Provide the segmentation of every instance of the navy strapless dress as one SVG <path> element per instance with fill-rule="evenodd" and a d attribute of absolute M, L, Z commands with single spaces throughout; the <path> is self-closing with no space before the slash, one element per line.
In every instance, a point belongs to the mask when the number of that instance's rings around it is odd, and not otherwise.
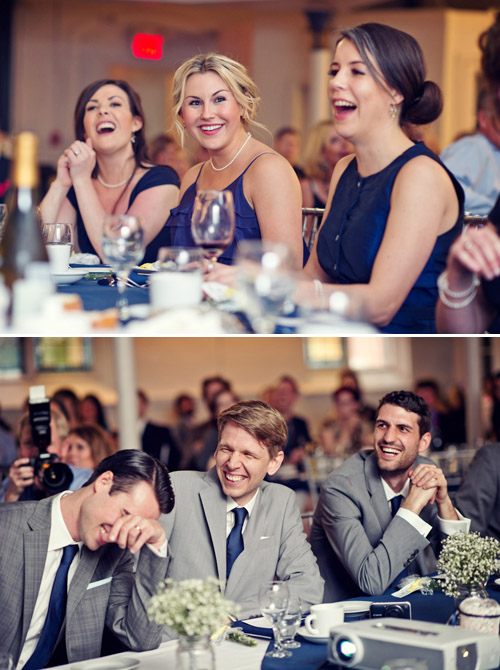
<path fill-rule="evenodd" d="M 353 159 L 339 180 L 328 214 L 319 232 L 317 250 L 319 263 L 335 284 L 368 284 L 373 265 L 382 241 L 390 208 L 390 201 L 393 185 L 399 171 L 410 159 L 422 155 L 428 156 L 440 164 L 445 169 L 453 183 L 459 203 L 459 217 L 452 228 L 438 237 L 429 259 L 403 304 L 390 323 L 380 330 L 385 333 L 435 333 L 435 308 L 438 296 L 437 278 L 444 269 L 449 248 L 462 228 L 464 195 L 460 184 L 439 159 L 421 141 L 412 146 L 381 171 L 364 178 L 357 172 L 357 160 Z"/>

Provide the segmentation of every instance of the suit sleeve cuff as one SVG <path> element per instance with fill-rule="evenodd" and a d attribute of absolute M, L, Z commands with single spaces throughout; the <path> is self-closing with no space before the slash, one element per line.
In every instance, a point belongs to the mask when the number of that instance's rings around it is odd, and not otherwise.
<path fill-rule="evenodd" d="M 423 520 L 422 520 L 420 516 L 409 510 L 404 508 L 400 508 L 397 512 L 396 516 L 399 516 L 406 520 L 412 527 L 424 537 L 426 537 L 432 529 L 432 526 Z"/>
<path fill-rule="evenodd" d="M 446 520 L 442 519 L 438 516 L 439 523 L 441 531 L 446 535 L 450 535 L 460 531 L 465 533 L 469 532 L 470 526 L 471 521 L 460 513 L 460 511 L 455 508 L 455 510 L 459 518 L 458 520 Z"/>

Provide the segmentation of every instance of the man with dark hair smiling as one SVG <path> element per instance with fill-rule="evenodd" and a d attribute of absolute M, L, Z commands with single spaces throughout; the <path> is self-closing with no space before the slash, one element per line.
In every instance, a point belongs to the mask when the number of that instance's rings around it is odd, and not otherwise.
<path fill-rule="evenodd" d="M 330 602 L 364 594 L 381 594 L 402 576 L 402 572 L 427 574 L 434 569 L 442 537 L 460 530 L 468 530 L 470 521 L 458 515 L 450 499 L 444 474 L 436 465 L 421 455 L 430 445 L 430 411 L 424 400 L 411 392 L 396 391 L 383 396 L 378 407 L 374 435 L 374 450 L 361 450 L 345 462 L 323 484 L 311 531 L 311 543 L 325 582 L 324 601 Z"/>
<path fill-rule="evenodd" d="M 169 545 L 169 563 L 166 576 L 178 580 L 214 576 L 220 579 L 226 596 L 240 605 L 242 619 L 259 613 L 258 590 L 261 583 L 275 579 L 286 580 L 292 594 L 300 596 L 305 607 L 322 601 L 323 585 L 316 562 L 305 536 L 294 492 L 286 486 L 263 481 L 265 476 L 275 474 L 282 463 L 287 439 L 286 423 L 278 411 L 262 401 L 242 401 L 221 412 L 218 421 L 218 443 L 215 455 L 215 467 L 206 473 L 181 471 L 171 474 L 176 498 L 175 512 L 161 517 Z"/>
<path fill-rule="evenodd" d="M 122 450 L 103 460 L 83 487 L 74 492 L 66 492 L 41 500 L 0 505 L 0 592 L 2 596 L 2 608 L 0 612 L 0 638 L 4 649 L 12 656 L 15 667 L 31 670 L 99 657 L 105 626 L 125 646 L 137 651 L 156 648 L 161 640 L 161 628 L 147 620 L 146 608 L 165 572 L 166 535 L 157 520 L 161 513 L 168 513 L 175 503 L 167 469 L 159 461 L 138 450 Z M 137 570 L 133 571 L 133 555 L 140 551 Z"/>

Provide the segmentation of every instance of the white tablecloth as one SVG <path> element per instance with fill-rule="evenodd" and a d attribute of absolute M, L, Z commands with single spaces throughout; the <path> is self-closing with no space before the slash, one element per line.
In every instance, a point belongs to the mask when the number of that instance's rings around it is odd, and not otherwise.
<path fill-rule="evenodd" d="M 158 649 L 139 653 L 127 652 L 98 659 L 93 659 L 83 662 L 74 663 L 57 667 L 66 670 L 120 670 L 126 668 L 125 659 L 140 659 L 138 670 L 164 670 L 168 668 L 175 668 L 175 657 L 178 641 L 172 640 L 161 645 Z M 215 646 L 216 664 L 217 670 L 260 670 L 263 657 L 270 641 L 256 639 L 257 647 L 248 647 L 231 641 L 227 641 Z"/>

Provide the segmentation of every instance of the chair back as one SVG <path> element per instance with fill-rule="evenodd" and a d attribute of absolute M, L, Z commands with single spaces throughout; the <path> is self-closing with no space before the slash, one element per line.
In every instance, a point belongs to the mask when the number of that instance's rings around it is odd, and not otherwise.
<path fill-rule="evenodd" d="M 487 223 L 488 219 L 488 215 L 474 215 L 469 212 L 465 212 L 464 216 L 463 227 L 464 231 L 468 226 L 477 227 L 483 227 Z"/>
<path fill-rule="evenodd" d="M 319 226 L 324 213 L 324 208 L 318 208 L 302 207 L 303 225 L 302 233 L 304 240 L 309 250 L 311 249 L 315 241 Z"/>

